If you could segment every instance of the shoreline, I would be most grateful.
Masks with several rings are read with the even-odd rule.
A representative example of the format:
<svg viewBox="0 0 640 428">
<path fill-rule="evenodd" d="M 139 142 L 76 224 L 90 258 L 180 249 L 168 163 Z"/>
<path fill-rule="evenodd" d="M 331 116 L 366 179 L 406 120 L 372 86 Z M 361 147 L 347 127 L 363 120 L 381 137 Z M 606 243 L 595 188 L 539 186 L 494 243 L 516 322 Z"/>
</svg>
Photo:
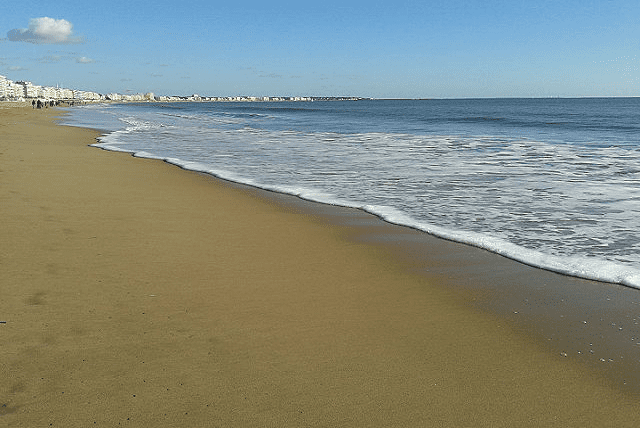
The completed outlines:
<svg viewBox="0 0 640 428">
<path fill-rule="evenodd" d="M 119 152 L 95 146 L 107 152 L 127 154 L 134 158 L 155 160 L 190 173 L 199 174 L 260 199 L 285 207 L 289 211 L 303 215 L 342 229 L 341 237 L 349 241 L 378 247 L 405 268 L 429 280 L 434 280 L 460 297 L 465 305 L 484 313 L 490 313 L 555 355 L 573 359 L 604 378 L 623 393 L 640 398 L 640 360 L 636 355 L 640 340 L 640 289 L 629 285 L 578 277 L 539 267 L 484 248 L 446 238 L 406 225 L 394 223 L 361 208 L 330 204 L 307 199 L 299 196 L 230 180 L 204 172 L 191 170 L 164 160 L 134 156 L 131 152 Z M 625 368 L 611 367 L 611 363 L 623 364 Z M 460 257 L 465 261 L 463 267 L 458 264 Z"/>
<path fill-rule="evenodd" d="M 633 425 L 638 408 L 632 392 L 617 384 L 616 377 L 556 353 L 552 345 L 543 347 L 530 326 L 548 326 L 538 313 L 517 308 L 531 323 L 505 316 L 523 296 L 495 300 L 506 287 L 529 287 L 531 299 L 548 298 L 539 308 L 571 311 L 570 304 L 557 308 L 573 288 L 594 284 L 531 268 L 494 254 L 393 225 L 365 212 L 308 202 L 298 198 L 222 181 L 209 175 L 182 170 L 168 163 L 88 148 L 99 132 L 52 124 L 59 111 L 33 112 L 27 108 L 6 119 L 0 111 L 1 209 L 5 223 L 0 230 L 10 244 L 0 253 L 6 297 L 0 304 L 0 332 L 7 339 L 0 374 L 8 379 L 0 388 L 0 418 L 16 425 L 84 426 L 94 421 L 104 424 L 125 421 L 137 426 L 194 426 L 210 424 L 252 426 L 441 424 L 446 426 L 562 423 L 575 426 Z M 629 294 L 612 286 L 607 297 L 626 302 Z M 556 337 L 561 336 L 555 315 L 548 319 Z M 583 334 L 567 323 L 564 329 L 582 340 Z M 596 295 L 583 305 L 604 306 Z"/>
<path fill-rule="evenodd" d="M 237 175 L 223 165 L 212 164 L 207 161 L 201 164 L 197 157 L 186 153 L 182 155 L 169 152 L 159 155 L 146 151 L 151 148 L 137 147 L 124 134 L 121 142 L 117 132 L 113 136 L 107 135 L 94 146 L 107 150 L 132 153 L 136 157 L 159 159 L 184 169 L 208 173 L 216 177 L 247 184 L 269 191 L 291 193 L 301 198 L 317 202 L 363 209 L 390 223 L 413 228 L 441 238 L 487 250 L 521 263 L 537 268 L 593 281 L 622 285 L 640 289 L 640 271 L 632 262 L 634 256 L 622 250 L 619 254 L 612 246 L 612 252 L 600 251 L 599 246 L 588 246 L 586 242 L 590 242 L 590 235 L 583 229 L 571 229 L 569 242 L 576 242 L 576 248 L 561 238 L 565 234 L 546 235 L 536 230 L 509 226 L 502 230 L 503 225 L 492 220 L 480 227 L 473 226 L 471 217 L 466 218 L 465 211 L 457 213 L 464 219 L 462 223 L 439 220 L 433 217 L 452 218 L 445 205 L 437 203 L 443 195 L 434 196 L 435 212 L 424 215 L 419 206 L 409 205 L 398 210 L 394 208 L 395 204 L 383 190 L 377 189 L 378 195 L 374 194 L 364 198 L 354 197 L 339 197 L 345 192 L 296 180 L 297 184 L 289 183 L 287 177 L 276 174 L 265 176 L 258 174 L 257 182 L 252 178 L 253 174 Z M 533 240 L 543 242 L 549 238 L 550 248 L 536 249 L 532 247 Z M 567 220 L 575 217 L 573 212 L 564 205 L 559 211 L 561 217 L 565 216 Z M 618 224 L 618 229 L 606 220 L 601 226 L 610 230 L 624 230 L 624 224 Z M 480 199 L 471 198 L 471 211 L 478 210 Z M 611 231 L 610 242 L 616 242 L 624 238 Z M 91 126 L 92 122 L 86 118 L 79 123 L 72 119 L 79 126 Z M 103 122 L 105 127 L 112 126 L 112 130 L 120 129 L 117 124 Z M 76 111 L 71 117 L 83 117 L 85 113 Z M 529 202 L 544 201 L 546 197 L 542 195 Z M 495 200 L 515 196 L 508 193 L 499 197 Z M 406 194 L 402 197 L 414 198 L 420 195 Z M 598 221 L 589 217 L 582 220 Z M 517 218 L 512 218 L 514 224 L 518 224 Z M 545 207 L 537 206 L 544 213 Z M 243 165 L 235 165 L 242 171 Z M 483 217 L 481 211 L 475 215 Z M 624 254 L 628 256 L 626 260 L 622 259 Z M 511 208 L 503 205 L 504 210 Z M 259 168 L 259 163 L 252 167 Z"/>
</svg>

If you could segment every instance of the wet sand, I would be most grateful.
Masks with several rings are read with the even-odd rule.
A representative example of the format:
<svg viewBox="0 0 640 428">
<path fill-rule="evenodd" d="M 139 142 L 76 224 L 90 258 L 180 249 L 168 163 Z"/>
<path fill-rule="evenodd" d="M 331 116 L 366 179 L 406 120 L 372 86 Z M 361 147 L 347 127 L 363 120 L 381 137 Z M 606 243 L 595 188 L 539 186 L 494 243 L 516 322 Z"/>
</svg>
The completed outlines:
<svg viewBox="0 0 640 428">
<path fill-rule="evenodd" d="M 602 338 L 587 350 L 583 341 L 606 334 L 634 334 L 634 290 L 570 278 L 530 268 L 495 255 L 388 224 L 359 211 L 320 205 L 225 182 L 156 161 L 90 148 L 98 132 L 54 125 L 55 110 L 0 107 L 0 322 L 0 422 L 15 426 L 346 426 L 636 426 L 639 412 L 632 363 L 632 348 L 616 348 L 627 340 Z M 598 367 L 599 355 L 612 357 Z"/>
</svg>

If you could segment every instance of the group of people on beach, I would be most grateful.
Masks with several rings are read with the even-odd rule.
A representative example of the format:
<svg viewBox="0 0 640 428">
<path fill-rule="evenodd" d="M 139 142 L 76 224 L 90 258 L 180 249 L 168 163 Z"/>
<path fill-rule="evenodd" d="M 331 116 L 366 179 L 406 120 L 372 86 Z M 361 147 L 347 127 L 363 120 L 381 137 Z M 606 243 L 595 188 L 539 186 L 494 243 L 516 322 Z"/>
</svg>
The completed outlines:
<svg viewBox="0 0 640 428">
<path fill-rule="evenodd" d="M 50 100 L 48 101 L 43 101 L 39 99 L 37 101 L 35 100 L 32 101 L 32 108 L 36 109 L 34 108 L 40 109 L 44 107 L 47 108 L 51 105 L 51 107 L 59 105 L 59 101 Z"/>
</svg>

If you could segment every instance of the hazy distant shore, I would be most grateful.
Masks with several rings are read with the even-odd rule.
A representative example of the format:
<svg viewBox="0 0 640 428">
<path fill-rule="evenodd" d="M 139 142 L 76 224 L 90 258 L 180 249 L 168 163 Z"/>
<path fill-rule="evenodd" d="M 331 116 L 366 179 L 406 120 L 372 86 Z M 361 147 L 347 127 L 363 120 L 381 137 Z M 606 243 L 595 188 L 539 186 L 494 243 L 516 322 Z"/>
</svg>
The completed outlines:
<svg viewBox="0 0 640 428">
<path fill-rule="evenodd" d="M 270 102 L 291 101 L 295 102 L 302 101 L 354 101 L 368 98 L 348 96 L 255 96 L 247 95 L 225 96 L 202 96 L 195 94 L 187 96 L 167 95 L 157 95 L 151 92 L 131 94 L 111 93 L 100 93 L 92 91 L 38 85 L 25 80 L 15 81 L 0 75 L 0 101 L 19 102 L 31 102 L 37 100 L 50 100 L 68 103 L 99 102 L 154 102 L 182 102 L 186 101 L 197 102 L 203 101 L 218 102 L 254 102 L 265 101 Z"/>
</svg>

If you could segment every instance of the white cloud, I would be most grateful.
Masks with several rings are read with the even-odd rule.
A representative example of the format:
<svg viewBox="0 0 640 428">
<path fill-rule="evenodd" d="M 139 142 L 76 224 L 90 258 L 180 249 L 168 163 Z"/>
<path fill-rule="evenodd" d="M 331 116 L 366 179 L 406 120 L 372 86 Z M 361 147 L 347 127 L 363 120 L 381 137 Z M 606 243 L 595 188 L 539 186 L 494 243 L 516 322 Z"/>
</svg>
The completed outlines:
<svg viewBox="0 0 640 428">
<path fill-rule="evenodd" d="M 73 26 L 70 22 L 63 19 L 55 19 L 47 17 L 30 19 L 29 24 L 29 28 L 25 29 L 16 29 L 10 30 L 7 34 L 8 41 L 19 41 L 37 44 L 68 44 L 81 43 L 84 41 L 82 38 L 73 36 Z"/>
<path fill-rule="evenodd" d="M 93 63 L 95 62 L 94 60 L 83 56 L 84 57 L 80 57 L 76 58 L 76 62 L 78 63 L 85 64 Z"/>
</svg>

